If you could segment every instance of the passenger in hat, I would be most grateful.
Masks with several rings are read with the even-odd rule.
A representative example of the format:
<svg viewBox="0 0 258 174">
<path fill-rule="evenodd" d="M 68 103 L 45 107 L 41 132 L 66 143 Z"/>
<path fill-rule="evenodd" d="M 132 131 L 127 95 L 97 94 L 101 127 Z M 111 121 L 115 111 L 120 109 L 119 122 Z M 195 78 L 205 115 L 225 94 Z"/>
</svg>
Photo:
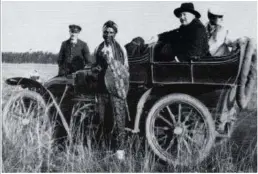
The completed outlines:
<svg viewBox="0 0 258 174">
<path fill-rule="evenodd" d="M 62 43 L 61 48 L 59 53 L 58 62 L 59 70 L 58 75 L 60 76 L 70 74 L 77 71 L 82 69 L 87 65 L 91 64 L 90 55 L 89 49 L 87 43 L 77 38 L 82 29 L 80 26 L 76 25 L 69 25 L 69 30 L 70 38 Z"/>
<path fill-rule="evenodd" d="M 199 12 L 195 10 L 193 3 L 182 3 L 180 7 L 174 10 L 174 15 L 180 20 L 181 26 L 177 29 L 159 34 L 158 37 L 159 42 L 164 43 L 169 43 L 170 50 L 172 51 L 172 56 L 176 56 L 177 60 L 180 61 L 189 61 L 198 57 L 206 56 L 209 52 L 207 35 L 205 27 L 199 19 L 201 16 Z"/>
<path fill-rule="evenodd" d="M 115 139 L 116 141 L 115 147 L 117 156 L 120 159 L 124 159 L 125 127 L 125 120 L 128 115 L 126 107 L 127 107 L 126 99 L 121 99 L 116 96 L 108 90 L 108 86 L 105 82 L 106 78 L 106 72 L 111 69 L 113 73 L 111 75 L 117 80 L 114 80 L 115 84 L 119 86 L 116 90 L 119 92 L 123 92 L 124 86 L 124 80 L 121 75 L 121 69 L 125 70 L 128 76 L 128 61 L 126 49 L 120 44 L 116 41 L 115 37 L 118 32 L 118 28 L 117 24 L 113 21 L 110 20 L 103 24 L 102 32 L 104 41 L 98 46 L 95 50 L 94 56 L 96 60 L 96 63 L 92 69 L 95 73 L 96 71 L 99 73 L 98 78 L 98 95 L 100 103 L 99 106 L 101 107 L 100 112 L 100 118 L 101 118 L 104 130 L 103 131 L 109 140 Z M 125 93 L 122 94 L 126 97 Z"/>
<path fill-rule="evenodd" d="M 214 56 L 222 56 L 227 55 L 231 52 L 230 51 L 228 47 L 229 46 L 231 42 L 228 38 L 228 31 L 223 25 L 223 20 L 224 14 L 221 8 L 217 7 L 213 7 L 213 8 L 208 9 L 208 17 L 209 21 L 206 26 L 207 34 L 208 32 L 209 46 L 209 50 L 211 55 Z"/>
</svg>

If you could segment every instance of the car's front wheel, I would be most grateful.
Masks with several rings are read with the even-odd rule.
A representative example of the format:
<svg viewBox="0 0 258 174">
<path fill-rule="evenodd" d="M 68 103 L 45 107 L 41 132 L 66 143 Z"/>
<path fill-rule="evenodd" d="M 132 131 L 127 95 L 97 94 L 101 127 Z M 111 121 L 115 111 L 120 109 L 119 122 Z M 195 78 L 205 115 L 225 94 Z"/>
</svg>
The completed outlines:
<svg viewBox="0 0 258 174">
<path fill-rule="evenodd" d="M 158 157 L 167 162 L 174 165 L 188 166 L 189 165 L 195 165 L 202 161 L 209 153 L 214 143 L 215 135 L 215 129 L 214 122 L 207 107 L 203 105 L 200 101 L 191 96 L 185 94 L 177 93 L 175 94 L 171 94 L 161 98 L 152 107 L 147 117 L 146 124 L 146 137 L 151 148 Z"/>
</svg>

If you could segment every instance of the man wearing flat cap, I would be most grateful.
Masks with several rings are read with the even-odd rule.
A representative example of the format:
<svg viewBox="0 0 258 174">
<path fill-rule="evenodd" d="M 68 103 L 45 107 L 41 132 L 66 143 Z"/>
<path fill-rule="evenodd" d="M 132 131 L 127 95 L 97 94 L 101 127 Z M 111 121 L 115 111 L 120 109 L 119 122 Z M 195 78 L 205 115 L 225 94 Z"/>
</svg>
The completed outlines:
<svg viewBox="0 0 258 174">
<path fill-rule="evenodd" d="M 78 36 L 81 30 L 81 27 L 77 25 L 69 25 L 69 28 L 70 38 L 62 43 L 61 48 L 59 53 L 58 62 L 59 70 L 58 75 L 60 76 L 70 74 L 79 70 L 84 69 L 85 65 L 90 64 L 90 54 L 89 49 L 87 43 L 83 42 L 82 40 L 78 39 Z"/>
<path fill-rule="evenodd" d="M 177 29 L 167 32 L 159 34 L 158 37 L 159 41 L 165 43 L 169 43 L 169 47 L 170 46 L 174 56 L 176 56 L 178 61 L 189 61 L 198 57 L 206 56 L 209 52 L 208 41 L 207 35 L 205 27 L 201 22 L 199 19 L 201 16 L 199 12 L 194 9 L 194 7 L 193 3 L 182 3 L 180 7 L 174 10 L 174 13 L 176 17 L 180 20 L 181 24 L 181 26 Z"/>
</svg>

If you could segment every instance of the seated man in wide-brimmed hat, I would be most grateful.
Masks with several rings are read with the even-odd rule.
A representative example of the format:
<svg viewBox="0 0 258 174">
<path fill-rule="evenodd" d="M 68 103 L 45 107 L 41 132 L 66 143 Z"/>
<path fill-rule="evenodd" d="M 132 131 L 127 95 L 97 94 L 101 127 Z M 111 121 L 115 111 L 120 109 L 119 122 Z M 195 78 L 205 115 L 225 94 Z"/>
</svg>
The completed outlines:
<svg viewBox="0 0 258 174">
<path fill-rule="evenodd" d="M 166 48 L 172 53 L 169 53 L 176 57 L 178 61 L 189 61 L 209 54 L 208 40 L 205 26 L 202 23 L 199 19 L 201 16 L 199 12 L 194 9 L 194 5 L 191 3 L 182 3 L 180 7 L 174 10 L 175 16 L 180 20 L 181 26 L 174 30 L 167 32 L 162 33 L 158 35 L 158 42 L 169 43 L 170 48 Z"/>
</svg>

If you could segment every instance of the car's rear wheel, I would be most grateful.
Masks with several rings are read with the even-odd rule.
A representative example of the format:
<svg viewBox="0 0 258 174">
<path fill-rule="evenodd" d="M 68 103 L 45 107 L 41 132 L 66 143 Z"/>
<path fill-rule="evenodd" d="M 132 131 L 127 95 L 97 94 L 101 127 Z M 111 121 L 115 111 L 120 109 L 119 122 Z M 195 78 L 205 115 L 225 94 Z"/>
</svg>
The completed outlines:
<svg viewBox="0 0 258 174">
<path fill-rule="evenodd" d="M 151 109 L 147 117 L 146 124 L 146 137 L 151 148 L 158 157 L 167 162 L 174 165 L 188 166 L 189 165 L 195 165 L 202 161 L 209 153 L 213 145 L 215 137 L 215 129 L 214 122 L 208 109 L 198 100 L 188 95 L 184 94 L 177 93 L 168 95 L 158 100 Z"/>
</svg>

